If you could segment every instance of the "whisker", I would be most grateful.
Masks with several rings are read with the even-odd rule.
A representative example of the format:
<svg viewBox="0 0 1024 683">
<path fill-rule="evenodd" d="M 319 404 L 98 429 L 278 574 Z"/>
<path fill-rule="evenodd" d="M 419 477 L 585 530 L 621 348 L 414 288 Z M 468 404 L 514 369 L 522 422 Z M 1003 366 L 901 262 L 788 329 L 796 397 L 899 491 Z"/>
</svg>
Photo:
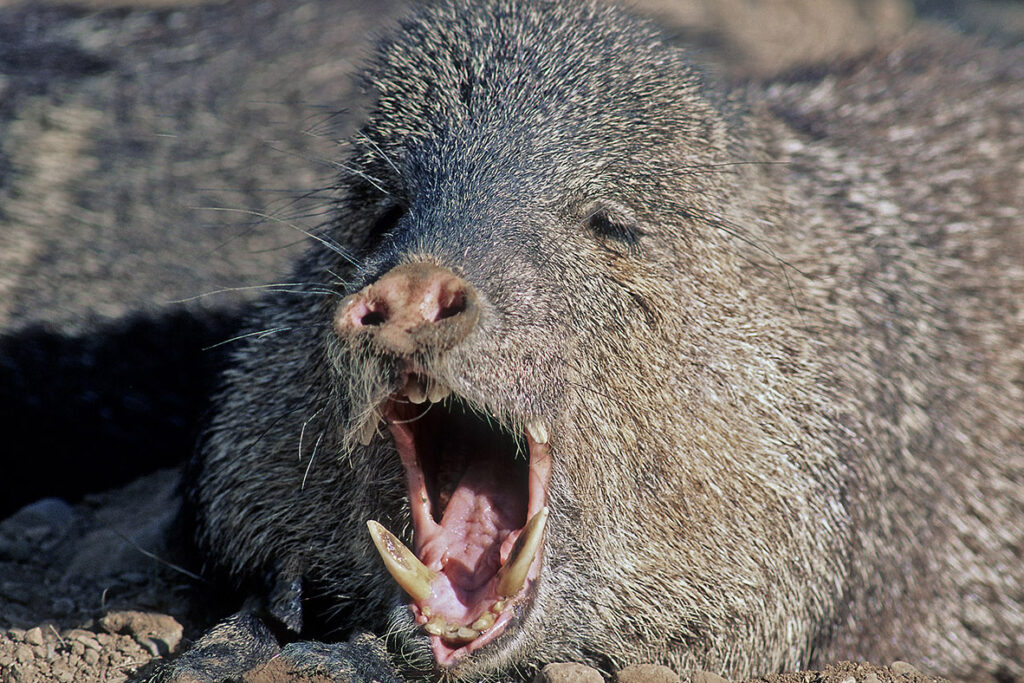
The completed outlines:
<svg viewBox="0 0 1024 683">
<path fill-rule="evenodd" d="M 273 328 L 243 334 L 233 337 L 203 348 L 202 350 L 205 351 L 217 348 L 233 342 L 242 340 L 251 337 L 261 338 L 276 333 L 293 329 L 293 326 L 281 326 L 283 327 Z"/>
<path fill-rule="evenodd" d="M 404 420 L 399 420 L 387 421 L 387 424 L 407 424 L 415 422 L 420 420 L 424 418 L 430 410 L 435 404 L 431 402 L 428 402 L 426 409 L 421 413 L 415 417 Z"/>
<path fill-rule="evenodd" d="M 351 174 L 362 178 L 372 185 L 373 187 L 386 196 L 391 196 L 391 193 L 384 189 L 382 181 L 352 166 L 340 161 L 329 161 L 333 166 L 341 169 Z"/>
<path fill-rule="evenodd" d="M 313 449 L 309 462 L 306 467 L 300 487 L 300 490 L 305 490 L 306 481 L 316 456 L 320 444 L 323 438 L 325 431 L 324 429 L 319 435 Z"/>
<path fill-rule="evenodd" d="M 319 120 L 303 129 L 302 133 L 308 136 L 320 139 L 327 138 L 330 126 L 337 119 L 347 116 L 350 112 L 345 109 L 337 109 L 332 106 L 326 105 L 319 105 L 320 108 L 327 110 L 327 114 L 318 111 L 316 115 L 312 114 L 308 115 L 305 120 L 308 121 L 316 116 Z M 319 129 L 329 129 L 321 133 Z"/>
<path fill-rule="evenodd" d="M 376 142 L 363 133 L 359 133 L 356 137 L 361 140 L 363 140 L 371 145 L 395 172 L 400 177 L 402 175 L 398 168 Z"/>
<path fill-rule="evenodd" d="M 323 407 L 316 411 L 306 420 L 304 422 L 300 430 L 300 436 L 298 444 L 298 457 L 301 461 L 302 454 L 304 435 L 306 428 L 310 422 L 323 412 L 324 408 Z"/>
<path fill-rule="evenodd" d="M 293 283 L 270 283 L 257 285 L 230 287 L 212 290 L 190 297 L 167 301 L 166 304 L 180 304 L 194 301 L 219 294 L 234 292 L 254 290 L 267 290 L 276 292 L 306 294 L 337 294 L 332 289 L 322 286 L 318 283 L 311 283 L 295 282 Z M 304 286 L 313 287 L 309 289 L 287 289 L 294 287 L 302 287 Z"/>
<path fill-rule="evenodd" d="M 207 579 L 176 564 L 162 558 L 138 544 L 138 543 L 116 529 L 109 529 L 113 534 L 145 556 L 170 569 L 196 581 L 207 583 Z"/>
<path fill-rule="evenodd" d="M 245 215 L 249 215 L 278 223 L 291 228 L 317 241 L 353 265 L 357 265 L 356 261 L 338 244 L 326 237 L 305 229 L 289 221 L 284 220 L 265 212 L 247 209 L 225 207 L 197 206 L 192 208 L 199 210 L 207 210 L 239 213 Z"/>
<path fill-rule="evenodd" d="M 784 166 L 792 164 L 788 161 L 770 160 L 739 160 L 741 161 L 724 162 L 704 164 L 695 164 L 680 166 L 680 170 L 712 170 L 736 166 Z"/>
<path fill-rule="evenodd" d="M 346 288 L 350 285 L 350 281 L 344 278 L 338 274 L 333 271 L 333 269 L 327 268 L 325 270 L 328 274 L 334 278 L 335 284 L 342 288 Z"/>
</svg>

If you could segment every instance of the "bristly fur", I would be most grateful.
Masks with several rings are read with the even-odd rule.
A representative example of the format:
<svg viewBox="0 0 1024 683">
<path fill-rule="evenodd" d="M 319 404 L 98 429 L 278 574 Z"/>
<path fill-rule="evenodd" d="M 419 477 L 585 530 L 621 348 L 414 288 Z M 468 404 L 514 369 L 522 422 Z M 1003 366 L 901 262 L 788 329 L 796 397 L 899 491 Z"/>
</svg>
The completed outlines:
<svg viewBox="0 0 1024 683">
<path fill-rule="evenodd" d="M 550 426 L 553 466 L 544 567 L 532 606 L 503 638 L 451 673 L 466 680 L 563 659 L 616 666 L 648 661 L 739 678 L 844 658 L 911 661 L 929 672 L 955 677 L 1024 677 L 1024 245 L 1022 239 L 1024 128 L 1023 50 L 1006 53 L 949 40 L 941 54 L 913 44 L 824 80 L 775 83 L 749 93 L 761 103 L 752 114 L 714 93 L 678 51 L 621 11 L 589 2 L 490 1 L 422 9 L 382 42 L 364 79 L 377 104 L 354 144 L 329 234 L 359 265 L 315 244 L 293 279 L 319 292 L 344 278 L 348 287 L 316 296 L 283 293 L 266 299 L 254 326 L 299 330 L 245 341 L 225 379 L 193 482 L 200 544 L 209 557 L 240 577 L 284 572 L 330 598 L 352 628 L 369 628 L 399 641 L 418 637 L 411 623 L 387 616 L 403 599 L 372 550 L 364 522 L 372 517 L 408 540 L 411 528 L 400 463 L 385 438 L 362 448 L 351 437 L 395 381 L 388 360 L 342 342 L 329 326 L 339 295 L 357 291 L 400 263 L 427 261 L 452 271 L 481 293 L 479 324 L 458 347 L 420 361 L 467 402 L 513 430 L 535 416 Z"/>
</svg>

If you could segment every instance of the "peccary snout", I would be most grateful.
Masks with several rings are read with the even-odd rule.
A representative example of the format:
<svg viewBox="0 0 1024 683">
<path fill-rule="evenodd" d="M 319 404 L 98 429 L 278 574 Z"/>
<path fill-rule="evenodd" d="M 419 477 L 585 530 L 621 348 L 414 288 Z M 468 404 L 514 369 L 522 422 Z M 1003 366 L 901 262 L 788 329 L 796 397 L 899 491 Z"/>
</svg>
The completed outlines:
<svg viewBox="0 0 1024 683">
<path fill-rule="evenodd" d="M 400 355 L 411 355 L 415 353 L 440 353 L 448 350 L 465 338 L 473 328 L 479 315 L 476 292 L 469 284 L 446 269 L 423 261 L 398 265 L 376 281 L 344 299 L 337 309 L 334 320 L 335 331 L 344 339 L 352 340 L 365 334 L 384 351 Z"/>
</svg>

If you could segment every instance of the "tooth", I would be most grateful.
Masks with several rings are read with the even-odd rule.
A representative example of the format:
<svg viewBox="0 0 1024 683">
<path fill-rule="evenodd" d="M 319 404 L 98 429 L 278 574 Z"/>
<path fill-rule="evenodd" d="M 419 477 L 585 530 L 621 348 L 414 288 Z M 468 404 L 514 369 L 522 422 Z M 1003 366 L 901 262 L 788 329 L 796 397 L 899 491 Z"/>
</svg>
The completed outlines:
<svg viewBox="0 0 1024 683">
<path fill-rule="evenodd" d="M 490 612 L 486 612 L 482 615 L 471 624 L 471 628 L 479 632 L 485 631 L 493 626 L 497 616 Z"/>
<path fill-rule="evenodd" d="M 421 404 L 425 402 L 426 398 L 426 393 L 422 382 L 420 378 L 413 375 L 410 375 L 404 388 L 404 392 L 412 404 Z"/>
<path fill-rule="evenodd" d="M 539 444 L 547 444 L 549 437 L 549 433 L 545 424 L 540 419 L 535 419 L 528 422 L 526 426 L 527 431 L 535 443 Z"/>
<path fill-rule="evenodd" d="M 464 643 L 469 642 L 479 637 L 480 633 L 472 628 L 446 622 L 438 618 L 427 623 L 424 628 L 429 634 L 440 636 L 445 640 L 451 642 L 459 642 Z"/>
<path fill-rule="evenodd" d="M 433 403 L 437 403 L 443 400 L 451 393 L 451 389 L 446 385 L 438 381 L 434 381 L 430 386 L 429 391 L 429 400 Z"/>
<path fill-rule="evenodd" d="M 383 560 L 388 571 L 396 581 L 414 600 L 421 601 L 432 595 L 431 585 L 438 575 L 429 569 L 400 541 L 390 532 L 376 521 L 368 520 L 367 525 L 374 543 Z"/>
<path fill-rule="evenodd" d="M 510 597 L 515 595 L 523 588 L 530 568 L 540 546 L 548 513 L 548 507 L 543 507 L 527 524 L 518 538 L 504 566 L 499 570 L 498 577 L 497 592 L 499 596 Z"/>
<path fill-rule="evenodd" d="M 498 600 L 490 607 L 490 612 L 496 615 L 500 615 L 505 609 L 506 605 L 506 600 Z"/>
<path fill-rule="evenodd" d="M 359 443 L 365 446 L 369 445 L 378 432 L 378 425 L 382 419 L 382 415 L 378 406 L 378 408 L 372 410 L 369 417 L 360 429 L 358 437 Z"/>
<path fill-rule="evenodd" d="M 363 426 L 359 436 L 359 443 L 364 446 L 369 445 L 377 433 L 377 420 L 369 420 Z"/>
</svg>

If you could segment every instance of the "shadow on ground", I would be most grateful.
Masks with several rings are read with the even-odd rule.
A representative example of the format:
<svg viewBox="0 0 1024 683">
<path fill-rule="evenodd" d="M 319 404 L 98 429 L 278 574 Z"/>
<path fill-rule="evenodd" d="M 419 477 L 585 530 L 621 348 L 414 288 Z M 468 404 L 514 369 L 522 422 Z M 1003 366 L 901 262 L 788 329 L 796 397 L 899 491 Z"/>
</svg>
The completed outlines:
<svg viewBox="0 0 1024 683">
<path fill-rule="evenodd" d="M 137 315 L 101 326 L 81 336 L 65 335 L 39 323 L 0 338 L 0 428 L 8 445 L 4 477 L 0 478 L 0 519 L 27 503 L 48 495 L 76 501 L 86 492 L 117 487 L 140 475 L 181 462 L 193 449 L 201 419 L 227 347 L 216 345 L 231 337 L 240 324 L 239 312 L 196 313 L 178 310 L 161 315 Z"/>
</svg>

